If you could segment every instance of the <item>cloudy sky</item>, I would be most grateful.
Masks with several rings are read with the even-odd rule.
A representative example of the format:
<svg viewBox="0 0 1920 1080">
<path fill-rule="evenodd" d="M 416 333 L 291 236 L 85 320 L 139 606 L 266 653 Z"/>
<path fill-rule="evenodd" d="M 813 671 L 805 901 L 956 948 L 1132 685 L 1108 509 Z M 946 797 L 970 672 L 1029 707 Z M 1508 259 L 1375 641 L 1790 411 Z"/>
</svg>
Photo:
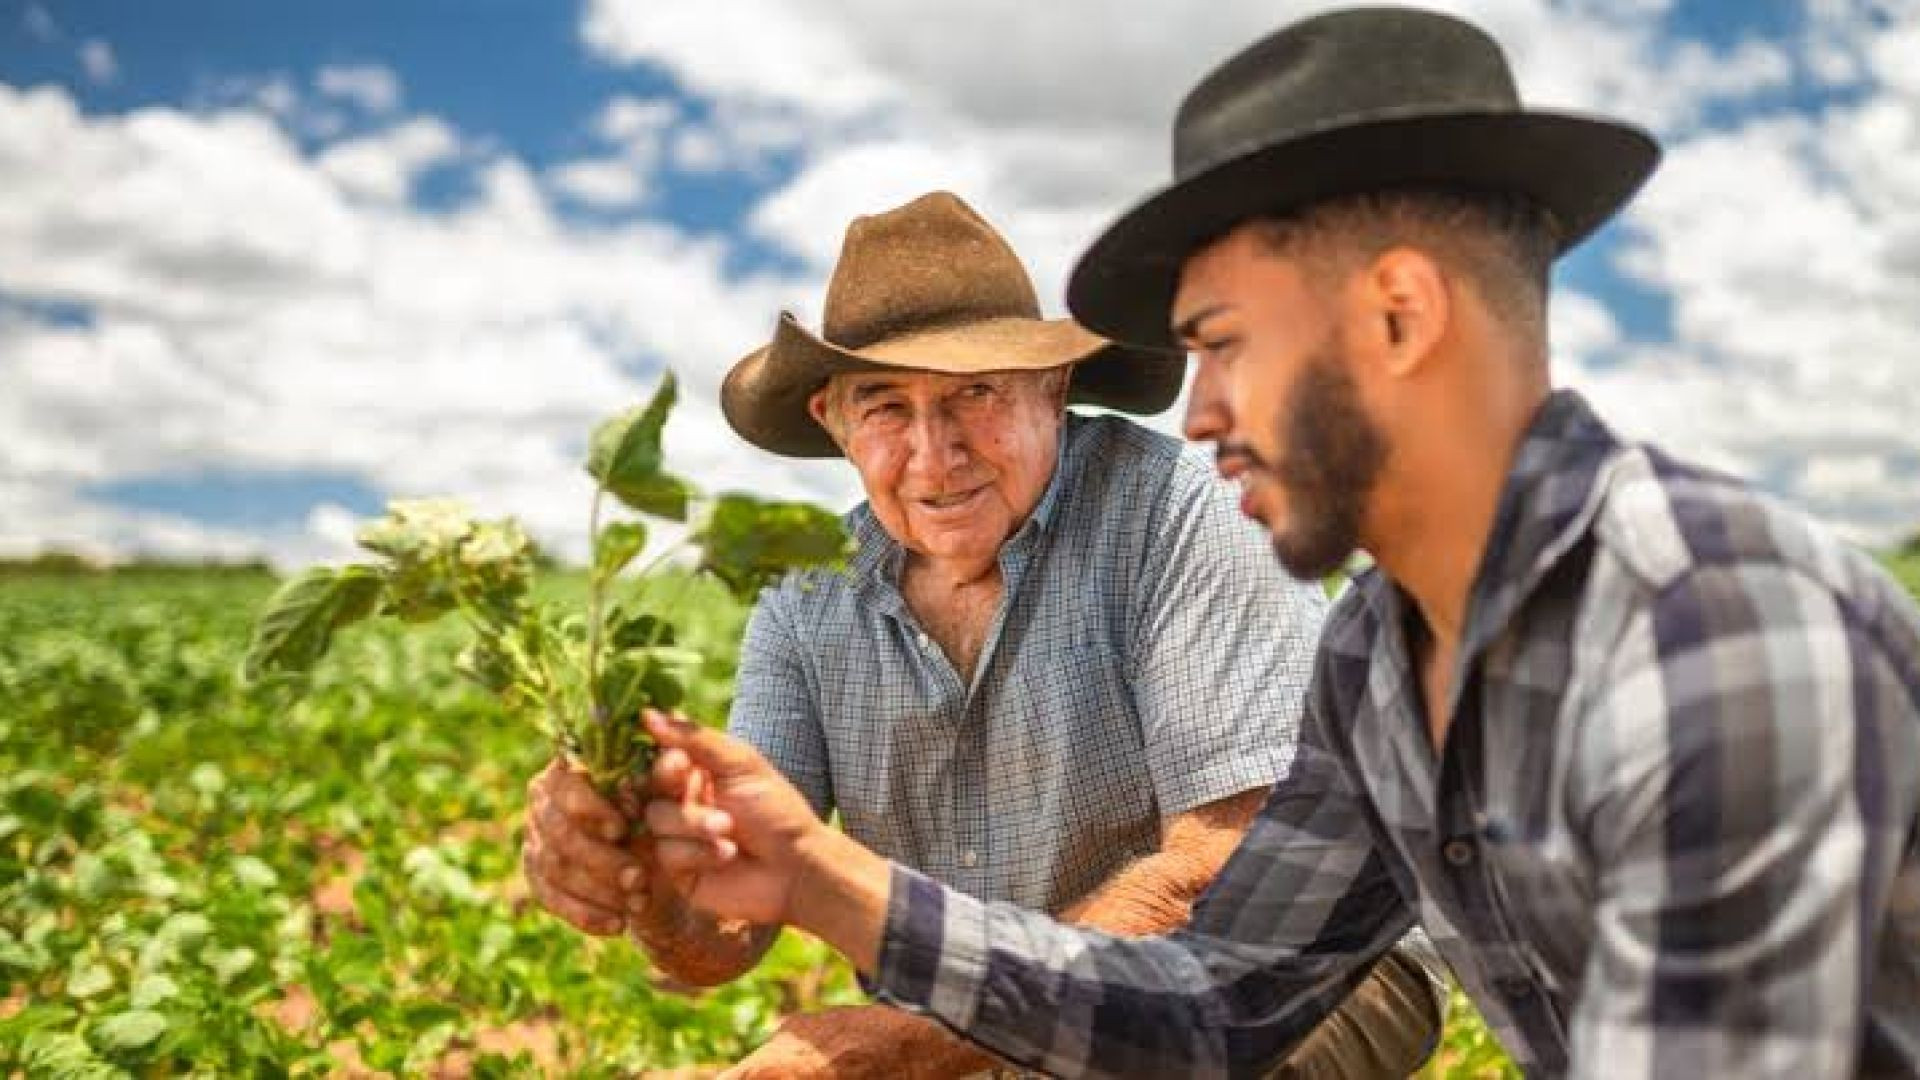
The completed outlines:
<svg viewBox="0 0 1920 1080">
<path fill-rule="evenodd" d="M 589 489 L 577 466 L 592 421 L 644 395 L 665 367 L 689 388 L 668 435 L 672 462 L 700 483 L 851 504 L 850 469 L 785 462 L 746 447 L 719 420 L 714 391 L 729 364 L 763 339 L 783 306 L 812 323 L 846 220 L 939 186 L 959 191 L 1006 231 L 1057 312 L 1067 266 L 1100 225 L 1167 175 L 1167 127 L 1178 98 L 1200 74 L 1262 33 L 1326 4 L 1187 0 L 772 0 L 505 2 L 354 0 L 296 6 L 236 0 L 142 3 L 0 0 L 0 555 L 44 549 L 301 560 L 344 556 L 354 521 L 396 495 L 463 494 L 486 513 L 515 513 L 549 543 L 579 549 Z M 1760 482 L 1873 543 L 1920 527 L 1920 0 L 1459 0 L 1507 46 L 1529 100 L 1629 117 L 1660 134 L 1667 160 L 1629 212 L 1562 263 L 1553 317 L 1558 380 L 1585 389 L 1620 428 Z"/>
</svg>

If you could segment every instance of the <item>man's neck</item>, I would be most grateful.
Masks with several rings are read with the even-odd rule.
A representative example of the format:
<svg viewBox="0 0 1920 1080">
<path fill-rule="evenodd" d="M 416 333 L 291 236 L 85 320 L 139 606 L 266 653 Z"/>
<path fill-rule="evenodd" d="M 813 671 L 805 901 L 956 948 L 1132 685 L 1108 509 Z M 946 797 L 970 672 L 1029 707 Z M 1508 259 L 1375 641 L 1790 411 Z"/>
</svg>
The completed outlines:
<svg viewBox="0 0 1920 1080">
<path fill-rule="evenodd" d="M 1517 386 L 1508 398 L 1482 410 L 1477 428 L 1465 422 L 1432 424 L 1434 436 L 1396 455 L 1409 466 L 1383 494 L 1370 521 L 1368 549 L 1387 575 L 1413 599 L 1427 633 L 1437 647 L 1450 656 L 1464 637 L 1472 595 L 1509 472 L 1527 429 L 1549 390 L 1543 381 L 1536 386 Z"/>
</svg>

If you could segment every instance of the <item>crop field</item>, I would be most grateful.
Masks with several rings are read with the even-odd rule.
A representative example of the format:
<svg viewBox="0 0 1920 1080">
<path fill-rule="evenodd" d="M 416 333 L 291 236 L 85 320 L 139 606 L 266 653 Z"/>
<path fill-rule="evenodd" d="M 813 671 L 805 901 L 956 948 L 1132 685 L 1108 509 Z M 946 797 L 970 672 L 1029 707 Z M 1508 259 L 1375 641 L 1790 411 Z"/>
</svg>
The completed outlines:
<svg viewBox="0 0 1920 1080">
<path fill-rule="evenodd" d="M 542 737 L 452 672 L 460 638 L 451 626 L 422 635 L 375 623 L 344 633 L 303 697 L 239 686 L 234 675 L 253 617 L 275 583 L 263 573 L 138 572 L 0 575 L 0 1076 L 334 1075 L 706 1075 L 754 1047 L 784 1012 L 860 1000 L 849 971 L 820 944 L 791 935 L 749 979 L 694 995 L 674 992 L 625 940 L 589 940 L 529 901 L 517 864 L 524 785 L 548 757 Z M 648 587 L 675 588 L 682 640 L 709 657 L 688 692 L 691 712 L 710 721 L 724 715 L 744 610 L 720 586 L 665 576 Z M 1424 1076 L 1500 1076 L 1512 1070 L 1459 1001 L 1445 1045 Z M 1909 587 L 1920 591 L 1920 555 L 1895 562 Z M 541 589 L 580 590 L 580 579 L 564 574 Z"/>
</svg>

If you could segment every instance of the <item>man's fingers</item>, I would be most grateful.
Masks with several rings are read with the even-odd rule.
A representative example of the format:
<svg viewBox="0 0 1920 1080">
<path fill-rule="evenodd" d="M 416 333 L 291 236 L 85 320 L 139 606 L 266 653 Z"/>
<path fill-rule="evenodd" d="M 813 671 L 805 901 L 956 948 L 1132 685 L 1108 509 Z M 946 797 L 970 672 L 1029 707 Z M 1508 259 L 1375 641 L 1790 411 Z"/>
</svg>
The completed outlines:
<svg viewBox="0 0 1920 1080">
<path fill-rule="evenodd" d="M 592 902 L 570 892 L 566 885 L 554 879 L 542 864 L 538 848 L 530 847 L 523 852 L 523 872 L 535 897 L 546 910 L 584 932 L 601 936 L 610 936 L 620 933 L 624 927 L 624 919 L 618 908 Z"/>
<path fill-rule="evenodd" d="M 610 843 L 617 843 L 626 836 L 628 824 L 617 808 L 594 789 L 585 776 L 563 766 L 561 774 L 549 785 L 549 798 L 558 809 L 580 829 L 597 838 Z"/>
<path fill-rule="evenodd" d="M 530 860 L 535 879 L 555 890 L 566 893 L 574 898 L 608 910 L 618 911 L 627 907 L 629 894 L 645 888 L 647 884 L 639 867 L 631 864 L 609 874 L 595 874 L 548 849 L 535 849 Z"/>
<path fill-rule="evenodd" d="M 734 824 L 731 816 L 722 810 L 702 804 L 657 800 L 648 804 L 646 816 L 646 827 L 658 842 L 674 840 L 707 842 L 730 837 Z"/>
<path fill-rule="evenodd" d="M 732 840 L 701 840 L 661 839 L 656 842 L 656 858 L 662 870 L 670 875 L 683 878 L 706 873 L 725 867 L 737 854 L 737 849 Z"/>
<path fill-rule="evenodd" d="M 652 792 L 655 797 L 680 800 L 685 798 L 694 772 L 692 761 L 685 752 L 675 749 L 665 749 L 657 756 L 652 773 Z"/>
<path fill-rule="evenodd" d="M 745 744 L 720 732 L 702 727 L 684 718 L 649 709 L 642 712 L 647 729 L 662 746 L 683 751 L 692 759 L 692 764 L 710 773 L 714 780 L 723 782 L 730 777 L 754 774 L 771 768 L 763 758 Z"/>
<path fill-rule="evenodd" d="M 556 860 L 578 867 L 586 873 L 614 880 L 635 863 L 625 848 L 607 843 L 579 829 L 576 820 L 565 815 L 553 802 L 549 801 L 533 811 L 530 831 L 546 849 L 552 852 Z"/>
</svg>

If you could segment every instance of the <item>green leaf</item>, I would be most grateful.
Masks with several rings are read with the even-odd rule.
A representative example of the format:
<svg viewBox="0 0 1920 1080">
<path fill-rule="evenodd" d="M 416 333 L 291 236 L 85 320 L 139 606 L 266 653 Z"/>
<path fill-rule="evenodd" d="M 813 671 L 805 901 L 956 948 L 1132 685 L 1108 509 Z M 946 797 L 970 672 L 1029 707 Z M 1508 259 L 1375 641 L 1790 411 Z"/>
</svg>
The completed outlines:
<svg viewBox="0 0 1920 1080">
<path fill-rule="evenodd" d="M 329 648 L 334 632 L 372 613 L 383 584 L 378 571 L 370 566 L 354 565 L 340 568 L 318 567 L 303 571 L 283 584 L 268 601 L 257 620 L 241 669 L 243 680 L 256 681 L 272 675 L 303 675 L 310 671 Z"/>
<path fill-rule="evenodd" d="M 164 1034 L 170 1024 L 162 1013 L 147 1009 L 132 1009 L 106 1017 L 90 1030 L 90 1040 L 96 1048 L 105 1053 L 122 1053 L 145 1047 Z"/>
<path fill-rule="evenodd" d="M 229 983 L 252 967 L 259 958 L 253 949 L 243 946 L 228 949 L 217 946 L 210 946 L 201 951 L 200 958 L 214 973 L 221 984 Z"/>
<path fill-rule="evenodd" d="M 127 1073 L 103 1059 L 79 1036 L 71 1032 L 43 1032 L 30 1035 L 22 1047 L 21 1059 L 29 1076 L 45 1076 L 62 1080 L 104 1080 L 127 1077 Z"/>
<path fill-rule="evenodd" d="M 142 976 L 136 980 L 130 994 L 130 1002 L 136 1009 L 146 1009 L 177 996 L 180 992 L 180 987 L 174 979 L 165 974 L 156 973 Z"/>
<path fill-rule="evenodd" d="M 471 532 L 473 525 L 468 509 L 461 500 L 447 498 L 391 500 L 386 515 L 360 529 L 356 538 L 361 546 L 399 561 L 410 561 L 436 558 L 447 553 Z"/>
<path fill-rule="evenodd" d="M 630 508 L 657 517 L 678 522 L 686 520 L 692 491 L 690 485 L 678 478 L 664 473 L 625 481 L 616 486 L 610 485 L 608 490 Z"/>
<path fill-rule="evenodd" d="M 611 579 L 630 563 L 645 547 L 647 531 L 644 525 L 636 522 L 619 522 L 604 526 L 594 540 L 594 577 L 602 581 Z"/>
<path fill-rule="evenodd" d="M 608 659 L 599 674 L 594 696 L 597 714 L 604 722 L 615 723 L 629 722 L 637 718 L 641 708 L 647 704 L 646 682 L 653 664 L 644 649 L 613 654 Z M 598 771 L 603 762 L 587 761 L 588 765 Z"/>
<path fill-rule="evenodd" d="M 231 865 L 231 870 L 237 882 L 250 889 L 263 892 L 274 889 L 278 883 L 278 874 L 270 865 L 255 856 L 247 855 L 236 856 Z"/>
<path fill-rule="evenodd" d="M 504 694 L 514 686 L 518 678 L 519 668 L 512 655 L 506 650 L 497 637 L 483 634 L 463 648 L 454 660 L 454 669 L 496 695 Z"/>
<path fill-rule="evenodd" d="M 650 613 L 642 613 L 629 617 L 617 614 L 608 636 L 609 647 L 614 650 L 619 650 L 676 644 L 676 633 L 672 624 Z"/>
<path fill-rule="evenodd" d="M 590 438 L 587 471 L 607 490 L 627 506 L 644 513 L 673 520 L 684 520 L 688 495 L 687 484 L 663 472 L 662 431 L 677 398 L 677 383 L 671 372 L 664 377 L 651 402 L 617 415 L 597 425 Z"/>
<path fill-rule="evenodd" d="M 114 976 L 108 967 L 98 962 L 75 968 L 66 983 L 66 996 L 78 1000 L 96 996 L 112 988 L 114 984 Z"/>
<path fill-rule="evenodd" d="M 644 684 L 646 704 L 661 709 L 675 709 L 684 702 L 687 688 L 694 680 L 703 662 L 702 654 L 692 649 L 663 646 L 656 646 L 645 651 L 651 662 Z"/>
<path fill-rule="evenodd" d="M 503 613 L 510 613 L 513 602 L 525 593 L 531 581 L 534 565 L 534 549 L 531 541 L 516 520 L 510 518 L 501 521 L 477 523 L 457 547 L 457 562 L 461 571 L 490 606 Z"/>
<path fill-rule="evenodd" d="M 855 549 L 838 516 L 805 502 L 775 502 L 740 493 L 730 493 L 719 497 L 697 539 L 703 550 L 702 568 L 716 575 L 742 600 L 751 601 L 760 589 L 778 580 L 788 571 L 806 568 L 841 568 Z"/>
</svg>

